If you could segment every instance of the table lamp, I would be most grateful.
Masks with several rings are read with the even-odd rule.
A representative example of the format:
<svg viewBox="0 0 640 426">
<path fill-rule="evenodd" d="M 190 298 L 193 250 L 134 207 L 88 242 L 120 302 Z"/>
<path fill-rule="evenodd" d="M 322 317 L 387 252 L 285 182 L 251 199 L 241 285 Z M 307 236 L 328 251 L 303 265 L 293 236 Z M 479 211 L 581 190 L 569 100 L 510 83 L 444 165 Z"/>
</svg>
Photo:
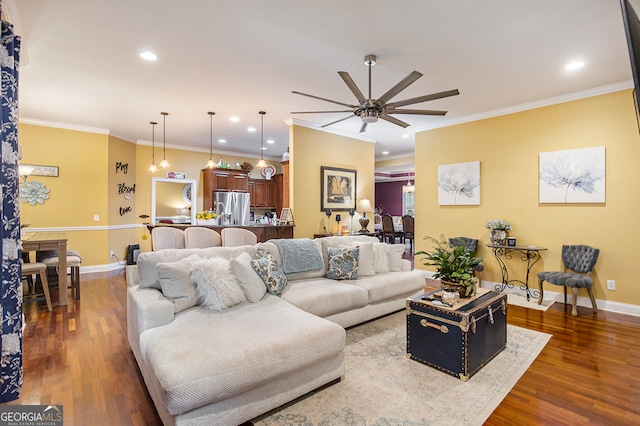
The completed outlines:
<svg viewBox="0 0 640 426">
<path fill-rule="evenodd" d="M 367 227 L 369 223 L 369 218 L 366 217 L 366 211 L 372 211 L 373 209 L 371 202 L 366 198 L 360 199 L 359 208 L 363 213 L 363 216 L 359 220 L 361 227 L 360 233 L 369 233 Z"/>
</svg>

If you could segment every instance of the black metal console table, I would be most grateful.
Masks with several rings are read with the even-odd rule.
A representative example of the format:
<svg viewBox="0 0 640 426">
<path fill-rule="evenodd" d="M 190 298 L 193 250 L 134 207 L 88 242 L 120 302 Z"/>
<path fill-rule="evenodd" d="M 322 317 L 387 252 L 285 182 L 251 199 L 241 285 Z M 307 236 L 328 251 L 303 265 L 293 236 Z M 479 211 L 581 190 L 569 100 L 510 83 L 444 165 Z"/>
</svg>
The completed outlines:
<svg viewBox="0 0 640 426">
<path fill-rule="evenodd" d="M 544 251 L 548 248 L 533 246 L 512 246 L 492 244 L 485 245 L 492 249 L 495 257 L 501 269 L 502 275 L 502 283 L 495 286 L 495 291 L 503 291 L 505 287 L 514 288 L 514 283 L 520 284 L 520 289 L 525 290 L 528 302 L 530 297 L 539 298 L 540 294 L 539 290 L 529 288 L 528 282 L 531 269 L 541 259 L 540 251 Z M 513 258 L 514 254 L 527 263 L 526 268 L 526 276 L 524 281 L 516 279 L 509 279 L 509 276 L 505 261 Z"/>
</svg>

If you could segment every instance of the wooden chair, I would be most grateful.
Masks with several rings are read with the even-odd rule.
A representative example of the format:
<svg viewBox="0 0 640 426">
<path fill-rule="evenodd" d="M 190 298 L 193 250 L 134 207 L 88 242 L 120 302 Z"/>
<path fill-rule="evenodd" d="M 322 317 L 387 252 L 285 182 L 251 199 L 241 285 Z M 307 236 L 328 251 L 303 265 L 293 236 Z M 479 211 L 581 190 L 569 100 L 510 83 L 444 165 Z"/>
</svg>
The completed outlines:
<svg viewBox="0 0 640 426">
<path fill-rule="evenodd" d="M 184 230 L 185 244 L 185 248 L 202 248 L 220 246 L 222 245 L 221 235 L 217 232 L 211 229 L 204 227 L 189 227 Z"/>
<path fill-rule="evenodd" d="M 408 239 L 410 243 L 410 253 L 413 253 L 414 235 L 414 217 L 409 215 L 404 215 L 402 218 L 403 231 L 403 235 L 402 239 L 405 244 Z"/>
<path fill-rule="evenodd" d="M 69 250 L 67 253 L 67 268 L 69 268 L 70 284 L 68 288 L 74 290 L 76 300 L 80 300 L 80 268 L 82 260 L 78 252 L 74 250 Z M 41 259 L 41 262 L 47 266 L 51 270 L 55 270 L 55 275 L 52 271 L 53 278 L 56 278 L 59 273 L 58 266 L 59 261 L 56 250 L 50 255 Z"/>
<path fill-rule="evenodd" d="M 588 292 L 592 305 L 594 314 L 598 311 L 592 289 L 593 281 L 591 274 L 599 256 L 599 249 L 584 245 L 562 245 L 562 262 L 565 269 L 561 272 L 542 272 L 538 273 L 540 296 L 537 304 L 541 304 L 543 300 L 543 282 L 546 282 L 564 287 L 564 303 L 567 304 L 567 287 L 571 287 L 572 291 L 572 308 L 571 313 L 573 317 L 577 317 L 577 300 L 579 288 L 586 288 Z"/>
<path fill-rule="evenodd" d="M 396 239 L 396 233 L 394 228 L 392 215 L 387 214 L 382 215 L 382 241 L 391 243 L 395 245 Z"/>
<path fill-rule="evenodd" d="M 52 312 L 52 307 L 47 275 L 47 265 L 41 262 L 36 262 L 32 263 L 22 263 L 22 278 L 25 279 L 34 274 L 39 274 L 41 283 L 48 310 Z M 35 293 L 35 285 L 29 285 L 29 291 L 23 298 L 23 300 L 31 299 L 39 297 L 40 295 Z"/>
</svg>

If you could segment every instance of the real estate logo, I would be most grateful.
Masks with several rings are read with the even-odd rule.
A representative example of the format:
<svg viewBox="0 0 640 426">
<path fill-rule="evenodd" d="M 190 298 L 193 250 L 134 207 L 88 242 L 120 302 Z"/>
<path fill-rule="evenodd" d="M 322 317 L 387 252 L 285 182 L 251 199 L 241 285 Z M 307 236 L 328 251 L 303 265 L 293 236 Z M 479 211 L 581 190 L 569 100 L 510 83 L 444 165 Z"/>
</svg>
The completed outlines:
<svg viewBox="0 0 640 426">
<path fill-rule="evenodd" d="M 0 426 L 63 426 L 63 405 L 23 405 L 21 406 L 0 406 Z"/>
</svg>

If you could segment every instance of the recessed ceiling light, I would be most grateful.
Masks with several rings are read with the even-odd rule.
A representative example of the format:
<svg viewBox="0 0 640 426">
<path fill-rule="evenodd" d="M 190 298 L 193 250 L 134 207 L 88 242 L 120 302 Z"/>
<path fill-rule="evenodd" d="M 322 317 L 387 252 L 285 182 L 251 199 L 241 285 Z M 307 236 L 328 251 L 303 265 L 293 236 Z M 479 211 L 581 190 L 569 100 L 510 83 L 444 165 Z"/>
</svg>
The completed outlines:
<svg viewBox="0 0 640 426">
<path fill-rule="evenodd" d="M 234 116 L 232 116 L 231 118 L 230 116 L 230 121 L 234 122 L 238 122 L 239 120 L 239 118 Z"/>
<path fill-rule="evenodd" d="M 572 71 L 570 70 L 576 70 L 581 68 L 585 65 L 584 62 L 580 61 L 573 61 L 566 66 L 566 70 Z"/>
<path fill-rule="evenodd" d="M 383 151 L 382 154 L 384 155 L 388 155 L 389 153 L 389 151 Z"/>
<path fill-rule="evenodd" d="M 401 136 L 403 138 L 409 138 L 410 136 L 410 134 L 406 134 L 406 133 Z"/>
<path fill-rule="evenodd" d="M 265 150 L 268 148 L 266 147 L 261 147 L 261 150 Z"/>
<path fill-rule="evenodd" d="M 248 127 L 247 131 L 248 130 L 250 132 L 255 132 L 256 130 L 256 128 L 252 127 Z"/>
<path fill-rule="evenodd" d="M 149 61 L 153 61 L 157 60 L 157 55 L 149 51 L 145 51 L 139 54 L 141 58 Z"/>
<path fill-rule="evenodd" d="M 226 143 L 226 140 L 224 139 L 219 139 L 218 142 L 221 143 Z"/>
<path fill-rule="evenodd" d="M 275 143 L 274 140 L 269 139 L 268 141 L 267 139 L 267 143 L 270 144 L 274 144 Z"/>
</svg>

